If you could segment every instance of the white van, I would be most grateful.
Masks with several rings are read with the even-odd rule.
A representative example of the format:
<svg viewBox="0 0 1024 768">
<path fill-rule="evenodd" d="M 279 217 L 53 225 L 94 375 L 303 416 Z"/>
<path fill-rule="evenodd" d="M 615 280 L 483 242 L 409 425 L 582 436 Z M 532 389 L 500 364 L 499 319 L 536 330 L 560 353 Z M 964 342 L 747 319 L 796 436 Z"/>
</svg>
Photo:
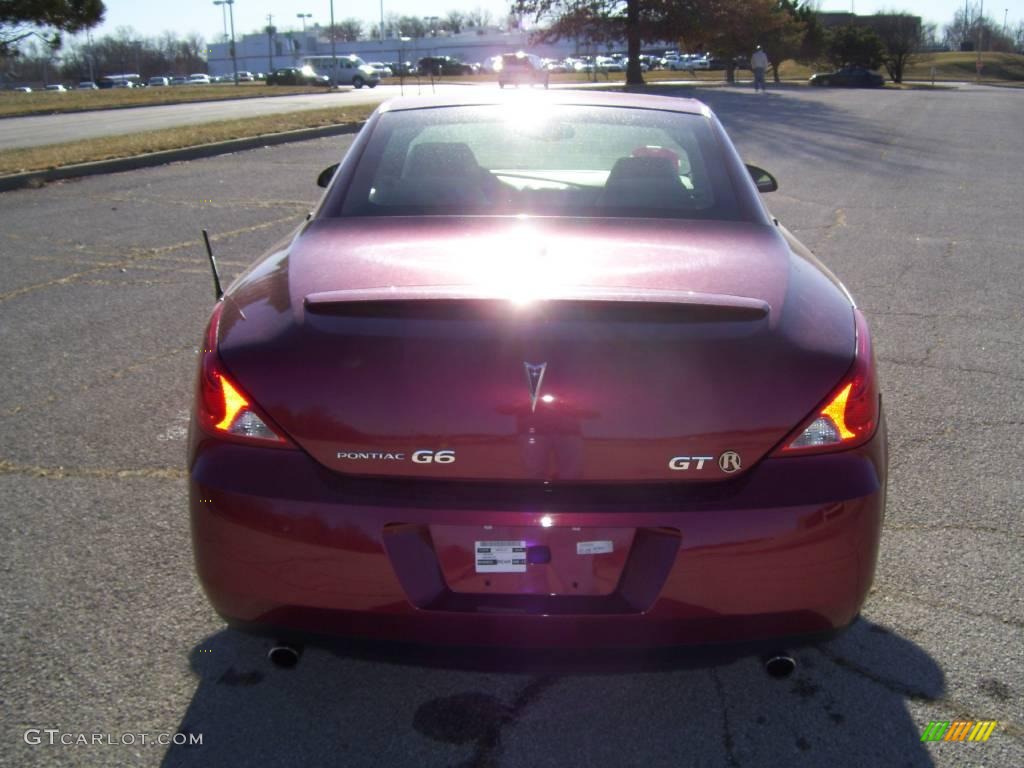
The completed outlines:
<svg viewBox="0 0 1024 768">
<path fill-rule="evenodd" d="M 312 67 L 318 74 L 327 76 L 333 85 L 350 85 L 359 90 L 365 85 L 374 88 L 380 81 L 379 73 L 358 56 L 352 55 L 335 57 L 319 55 L 305 57 L 304 64 Z"/>
</svg>

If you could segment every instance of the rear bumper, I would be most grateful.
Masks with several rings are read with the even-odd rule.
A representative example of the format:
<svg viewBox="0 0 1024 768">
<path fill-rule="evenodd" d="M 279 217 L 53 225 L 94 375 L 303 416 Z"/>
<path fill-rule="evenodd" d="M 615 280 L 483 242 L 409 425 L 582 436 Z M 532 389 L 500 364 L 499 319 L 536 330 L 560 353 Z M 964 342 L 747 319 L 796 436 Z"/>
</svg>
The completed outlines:
<svg viewBox="0 0 1024 768">
<path fill-rule="evenodd" d="M 499 83 L 504 84 L 525 84 L 529 85 L 536 84 L 543 84 L 549 80 L 548 76 L 543 73 L 502 73 L 499 77 Z"/>
<path fill-rule="evenodd" d="M 734 482 L 701 486 L 545 490 L 511 486 L 458 485 L 349 480 L 327 470 L 300 451 L 253 448 L 199 438 L 191 450 L 190 504 L 197 574 L 214 608 L 231 623 L 253 631 L 301 632 L 439 644 L 523 647 L 617 647 L 755 643 L 832 632 L 848 625 L 857 615 L 872 582 L 885 503 L 886 454 L 884 421 L 874 439 L 860 449 L 822 456 L 765 460 Z M 467 539 L 517 535 L 532 528 L 544 536 L 542 519 L 555 531 L 577 531 L 582 540 L 592 530 L 625 529 L 635 532 L 629 555 L 610 588 L 585 595 L 545 593 L 543 589 L 496 589 L 452 587 L 451 552 L 438 554 L 430 531 L 458 531 Z M 551 565 L 530 563 L 531 574 Z"/>
</svg>

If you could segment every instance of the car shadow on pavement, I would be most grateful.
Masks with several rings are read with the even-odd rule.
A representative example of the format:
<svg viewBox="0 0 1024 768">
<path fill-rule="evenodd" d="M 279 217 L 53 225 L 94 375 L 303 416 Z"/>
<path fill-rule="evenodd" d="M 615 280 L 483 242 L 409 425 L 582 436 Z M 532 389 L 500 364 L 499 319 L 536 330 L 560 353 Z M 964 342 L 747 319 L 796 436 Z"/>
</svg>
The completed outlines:
<svg viewBox="0 0 1024 768">
<path fill-rule="evenodd" d="M 944 677 L 939 665 L 914 643 L 862 618 L 837 639 L 793 651 L 798 667 L 788 679 L 769 678 L 757 657 L 694 657 L 684 653 L 571 654 L 493 652 L 462 649 L 444 651 L 362 643 L 307 649 L 295 669 L 277 669 L 265 659 L 272 642 L 230 630 L 219 631 L 191 650 L 190 662 L 199 684 L 177 730 L 202 737 L 202 745 L 169 747 L 163 766 L 389 766 L 598 765 L 806 766 L 933 765 L 920 736 L 925 725 L 909 715 L 907 701 L 932 701 L 944 695 Z"/>
<path fill-rule="evenodd" d="M 755 93 L 747 86 L 696 88 L 689 86 L 670 86 L 653 88 L 646 92 L 662 96 L 697 99 L 711 108 L 722 123 L 742 154 L 746 144 L 759 147 L 759 158 L 771 172 L 771 160 L 776 157 L 796 166 L 803 163 L 827 160 L 851 171 L 897 177 L 934 162 L 935 148 L 909 135 L 900 139 L 899 152 L 888 151 L 894 138 L 881 129 L 875 114 L 888 109 L 900 110 L 909 94 L 901 91 L 836 93 L 783 84 L 769 88 L 765 94 Z"/>
</svg>

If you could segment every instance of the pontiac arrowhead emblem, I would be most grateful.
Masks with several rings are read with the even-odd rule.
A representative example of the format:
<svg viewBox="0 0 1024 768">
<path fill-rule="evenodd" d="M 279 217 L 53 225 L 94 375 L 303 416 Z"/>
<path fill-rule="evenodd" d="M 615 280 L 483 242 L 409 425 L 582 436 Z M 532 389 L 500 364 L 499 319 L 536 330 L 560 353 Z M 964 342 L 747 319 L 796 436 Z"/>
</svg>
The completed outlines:
<svg viewBox="0 0 1024 768">
<path fill-rule="evenodd" d="M 533 364 L 528 362 L 524 362 L 525 371 L 530 394 L 531 412 L 535 412 L 537 399 L 538 399 L 547 363 Z"/>
</svg>

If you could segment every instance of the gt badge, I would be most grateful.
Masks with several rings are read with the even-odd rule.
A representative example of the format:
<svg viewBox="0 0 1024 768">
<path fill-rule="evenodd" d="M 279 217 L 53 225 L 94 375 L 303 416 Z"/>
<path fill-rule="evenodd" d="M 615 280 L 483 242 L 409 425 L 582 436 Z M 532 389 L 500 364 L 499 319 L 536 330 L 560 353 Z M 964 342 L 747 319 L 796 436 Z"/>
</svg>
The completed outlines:
<svg viewBox="0 0 1024 768">
<path fill-rule="evenodd" d="M 703 469 L 705 461 L 709 461 L 713 460 L 713 456 L 676 456 L 669 460 L 669 469 L 677 471 L 688 471 L 692 467 L 698 471 Z"/>
<path fill-rule="evenodd" d="M 732 473 L 741 469 L 741 459 L 739 454 L 733 451 L 726 451 L 721 454 L 718 461 L 719 466 L 722 471 L 726 473 Z"/>
</svg>

